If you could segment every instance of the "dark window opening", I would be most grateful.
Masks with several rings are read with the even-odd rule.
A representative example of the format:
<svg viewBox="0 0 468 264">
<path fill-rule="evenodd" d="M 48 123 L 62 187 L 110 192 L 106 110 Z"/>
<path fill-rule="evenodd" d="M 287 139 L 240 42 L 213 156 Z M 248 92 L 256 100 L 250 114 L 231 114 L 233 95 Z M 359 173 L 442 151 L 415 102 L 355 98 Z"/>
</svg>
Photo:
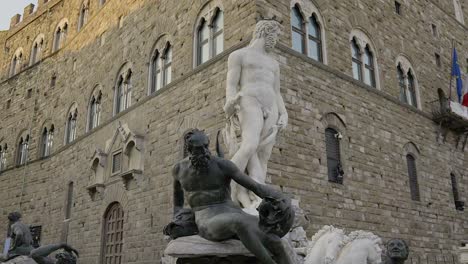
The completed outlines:
<svg viewBox="0 0 468 264">
<path fill-rule="evenodd" d="M 71 217 L 71 213 L 73 205 L 73 198 L 74 184 L 75 183 L 71 182 L 68 184 L 68 188 L 66 204 L 65 219 L 70 219 Z"/>
<path fill-rule="evenodd" d="M 401 15 L 401 3 L 397 1 L 395 1 L 395 13 L 399 15 Z"/>
<path fill-rule="evenodd" d="M 343 177 L 344 173 L 342 167 L 341 160 L 340 141 L 340 134 L 335 130 L 331 128 L 327 128 L 325 131 L 326 147 L 327 160 L 328 174 L 329 181 L 342 184 L 343 182 Z"/>
<path fill-rule="evenodd" d="M 437 26 L 435 24 L 431 24 L 432 34 L 434 37 L 438 37 L 438 35 Z"/>
<path fill-rule="evenodd" d="M 417 177 L 416 162 L 414 156 L 413 156 L 409 154 L 406 157 L 408 170 L 411 199 L 416 201 L 420 201 L 420 197 L 418 181 Z"/>
<path fill-rule="evenodd" d="M 452 191 L 454 199 L 455 206 L 456 210 L 460 211 L 464 211 L 464 202 L 460 200 L 460 198 L 457 181 L 455 174 L 451 173 L 451 179 Z"/>
<path fill-rule="evenodd" d="M 441 67 L 441 59 L 439 54 L 437 53 L 435 53 L 435 60 L 437 67 Z"/>
</svg>

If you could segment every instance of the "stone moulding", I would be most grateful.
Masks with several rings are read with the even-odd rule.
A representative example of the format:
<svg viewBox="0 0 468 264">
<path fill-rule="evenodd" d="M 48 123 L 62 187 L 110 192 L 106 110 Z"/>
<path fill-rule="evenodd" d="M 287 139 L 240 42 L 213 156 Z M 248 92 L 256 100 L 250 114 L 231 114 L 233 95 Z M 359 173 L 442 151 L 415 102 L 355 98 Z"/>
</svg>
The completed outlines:
<svg viewBox="0 0 468 264">
<path fill-rule="evenodd" d="M 86 187 L 86 188 L 92 200 L 93 201 L 95 201 L 97 199 L 102 200 L 104 193 L 105 185 L 102 183 L 96 183 Z"/>
<path fill-rule="evenodd" d="M 130 185 L 131 180 L 135 180 L 137 184 L 140 188 L 143 188 L 148 185 L 147 182 L 147 177 L 144 176 L 142 170 L 133 169 L 132 170 L 126 171 L 119 174 L 117 176 L 121 178 L 125 189 L 129 191 Z"/>
</svg>

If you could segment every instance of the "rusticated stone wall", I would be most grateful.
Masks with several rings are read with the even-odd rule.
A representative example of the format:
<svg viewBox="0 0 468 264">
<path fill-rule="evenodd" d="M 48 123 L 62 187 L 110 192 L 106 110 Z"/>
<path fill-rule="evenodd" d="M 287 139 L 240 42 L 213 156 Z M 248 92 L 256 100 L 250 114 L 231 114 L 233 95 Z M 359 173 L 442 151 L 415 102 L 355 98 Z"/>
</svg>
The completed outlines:
<svg viewBox="0 0 468 264">
<path fill-rule="evenodd" d="M 225 52 L 199 67 L 193 68 L 193 33 L 198 13 L 207 1 L 108 0 L 102 7 L 97 0 L 91 0 L 89 21 L 78 33 L 77 25 L 80 2 L 54 0 L 40 6 L 36 12 L 0 36 L 4 49 L 0 50 L 2 81 L 0 85 L 0 145 L 8 143 L 7 170 L 0 173 L 0 234 L 6 234 L 6 213 L 21 208 L 26 223 L 43 226 L 42 243 L 46 244 L 65 239 L 80 250 L 80 263 L 100 263 L 103 215 L 110 204 L 118 201 L 124 210 L 124 263 L 157 263 L 166 244 L 161 230 L 171 219 L 172 191 L 171 167 L 181 156 L 181 136 L 186 129 L 195 126 L 206 129 L 213 141 L 217 131 L 224 127 L 223 107 L 227 57 L 233 50 L 247 45 L 258 14 L 276 14 L 283 22 L 283 33 L 275 54 L 281 65 L 281 85 L 290 120 L 287 130 L 282 133 L 268 168 L 271 182 L 299 200 L 311 221 L 308 236 L 327 223 L 350 230 L 361 229 L 372 231 L 384 238 L 400 237 L 408 241 L 413 254 L 433 261 L 432 256 L 449 256 L 467 236 L 468 218 L 466 212 L 455 211 L 449 173 L 456 173 L 462 200 L 468 199 L 467 161 L 463 135 L 440 127 L 431 120 L 430 102 L 437 99 L 437 88 L 447 89 L 450 72 L 450 40 L 456 39 L 461 65 L 465 68 L 468 44 L 467 27 L 454 20 L 453 5 L 440 1 L 402 1 L 403 12 L 401 16 L 394 14 L 393 1 L 314 1 L 324 21 L 328 65 L 318 63 L 290 49 L 289 11 L 290 1 L 262 0 L 219 0 L 225 13 Z M 102 188 L 88 188 L 94 184 L 92 162 L 96 149 L 115 151 L 124 148 L 119 128 L 126 125 L 130 132 L 143 138 L 142 149 L 143 163 L 141 176 L 129 181 L 109 172 L 111 155 L 103 165 L 107 169 Z M 365 31 L 373 42 L 379 68 L 380 86 L 378 90 L 352 79 L 349 35 L 354 28 Z M 149 62 L 155 43 L 164 35 L 173 45 L 173 83 L 148 97 Z M 411 61 L 419 85 L 421 108 L 417 109 L 399 102 L 396 75 L 396 58 L 402 53 Z M 343 138 L 341 142 L 345 175 L 343 185 L 328 182 L 325 148 L 325 128 L 329 125 L 339 128 Z M 126 63 L 132 66 L 134 89 L 131 108 L 117 115 L 113 115 L 114 88 L 119 70 Z M 32 42 L 41 33 L 45 35 L 45 47 L 42 61 L 32 66 L 25 66 L 20 73 L 12 77 L 7 74 L 11 58 L 17 48 L 23 47 L 25 59 L 29 59 Z M 91 94 L 97 86 L 103 92 L 101 126 L 86 133 L 87 108 Z M 418 150 L 417 167 L 421 202 L 411 201 L 405 156 L 408 148 Z M 73 102 L 78 105 L 78 137 L 72 144 L 64 145 L 66 115 Z M 31 134 L 29 162 L 26 166 L 14 167 L 17 138 L 25 131 Z M 53 123 L 56 129 L 51 157 L 39 158 L 40 134 L 45 123 Z M 52 54 L 51 47 L 55 27 L 65 17 L 69 22 L 67 41 L 63 49 Z M 71 218 L 65 221 L 67 186 L 70 181 L 75 182 Z M 431 32 L 431 23 L 437 23 L 440 36 L 435 40 Z M 434 52 L 439 52 L 443 61 L 440 68 L 435 65 Z M 54 73 L 57 77 L 56 87 L 50 88 L 50 79 Z M 11 100 L 7 110 L 6 100 Z"/>
</svg>

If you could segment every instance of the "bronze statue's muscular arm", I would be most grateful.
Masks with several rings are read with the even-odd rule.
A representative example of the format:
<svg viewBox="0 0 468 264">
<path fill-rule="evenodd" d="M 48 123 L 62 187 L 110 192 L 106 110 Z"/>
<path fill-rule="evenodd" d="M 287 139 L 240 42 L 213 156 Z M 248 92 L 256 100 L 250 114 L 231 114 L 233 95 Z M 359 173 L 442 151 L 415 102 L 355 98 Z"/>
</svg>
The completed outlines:
<svg viewBox="0 0 468 264">
<path fill-rule="evenodd" d="M 280 197 L 283 195 L 279 192 L 270 187 L 264 184 L 260 184 L 251 178 L 240 171 L 234 163 L 228 160 L 220 160 L 220 165 L 225 172 L 235 181 L 242 186 L 249 190 L 254 192 L 258 196 L 261 198 L 270 197 Z"/>
<path fill-rule="evenodd" d="M 55 261 L 47 257 L 49 255 L 55 251 L 60 249 L 64 249 L 65 251 L 72 252 L 78 257 L 79 256 L 78 251 L 67 244 L 63 243 L 61 244 L 56 244 L 44 246 L 38 248 L 31 251 L 31 256 L 34 260 L 36 262 L 39 264 L 55 264 Z"/>
<path fill-rule="evenodd" d="M 173 182 L 174 188 L 173 194 L 174 204 L 174 210 L 173 212 L 175 216 L 177 212 L 183 208 L 184 204 L 184 192 L 179 180 L 178 179 L 178 175 L 181 168 L 180 167 L 180 163 L 177 163 L 174 167 L 172 171 L 172 172 L 174 179 L 174 184 Z"/>
</svg>

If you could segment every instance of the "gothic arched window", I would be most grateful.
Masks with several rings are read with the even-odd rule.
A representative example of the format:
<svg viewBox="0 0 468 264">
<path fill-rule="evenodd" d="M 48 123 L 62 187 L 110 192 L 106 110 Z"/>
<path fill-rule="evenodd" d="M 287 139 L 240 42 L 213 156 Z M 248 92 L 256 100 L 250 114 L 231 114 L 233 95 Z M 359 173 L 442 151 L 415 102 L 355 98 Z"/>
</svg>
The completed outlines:
<svg viewBox="0 0 468 264">
<path fill-rule="evenodd" d="M 78 31 L 87 23 L 89 11 L 89 3 L 85 2 L 82 5 L 79 16 L 78 25 Z"/>
<path fill-rule="evenodd" d="M 37 41 L 34 41 L 32 49 L 31 54 L 30 64 L 32 65 L 38 62 L 41 58 L 44 41 L 43 37 L 39 37 L 35 40 Z"/>
<path fill-rule="evenodd" d="M 70 143 L 76 139 L 76 135 L 77 119 L 77 109 L 73 109 L 75 110 L 70 111 L 67 118 L 66 131 L 66 138 L 65 142 L 66 144 Z"/>
<path fill-rule="evenodd" d="M 63 47 L 63 45 L 65 42 L 68 30 L 68 22 L 64 21 L 66 22 L 61 22 L 57 27 L 54 35 L 54 39 L 53 52 L 57 51 L 58 50 Z"/>
<path fill-rule="evenodd" d="M 123 234 L 124 216 L 124 212 L 120 204 L 116 202 L 109 206 L 104 217 L 104 230 L 103 234 L 102 257 L 102 263 L 118 264 L 122 264 L 123 250 Z"/>
<path fill-rule="evenodd" d="M 18 144 L 17 159 L 17 165 L 25 165 L 28 159 L 29 139 L 29 135 L 26 135 L 21 137 Z"/>
<path fill-rule="evenodd" d="M 292 38 L 292 48 L 297 51 L 301 53 L 306 54 L 305 42 L 306 30 L 304 20 L 298 6 L 297 5 L 292 8 L 291 12 L 291 16 Z"/>
<path fill-rule="evenodd" d="M 54 127 L 52 124 L 49 130 L 47 127 L 44 127 L 42 134 L 41 141 L 41 157 L 46 157 L 50 155 L 53 143 Z"/>
<path fill-rule="evenodd" d="M 98 126 L 99 126 L 100 121 L 101 107 L 101 103 L 102 93 L 99 91 L 96 95 L 92 95 L 91 99 L 89 103 L 88 118 L 88 131 L 90 131 Z"/>
<path fill-rule="evenodd" d="M 118 80 L 115 91 L 115 114 L 117 114 L 123 111 L 131 106 L 132 92 L 132 73 L 131 69 L 128 69 L 120 74 Z"/>
<path fill-rule="evenodd" d="M 203 16 L 197 21 L 199 21 L 194 35 L 196 40 L 194 61 L 195 61 L 194 67 L 202 64 L 221 53 L 224 49 L 224 11 L 216 6 L 216 10 L 202 10 Z"/>
<path fill-rule="evenodd" d="M 15 54 L 12 60 L 10 68 L 10 77 L 15 75 L 20 72 L 22 66 L 23 54 L 22 49 L 19 49 Z"/>
<path fill-rule="evenodd" d="M 405 57 L 401 56 L 401 57 L 397 58 L 397 74 L 398 82 L 400 93 L 399 97 L 401 102 L 408 104 L 417 108 L 419 107 L 418 88 L 418 84 L 413 69 L 408 61 Z"/>
</svg>

